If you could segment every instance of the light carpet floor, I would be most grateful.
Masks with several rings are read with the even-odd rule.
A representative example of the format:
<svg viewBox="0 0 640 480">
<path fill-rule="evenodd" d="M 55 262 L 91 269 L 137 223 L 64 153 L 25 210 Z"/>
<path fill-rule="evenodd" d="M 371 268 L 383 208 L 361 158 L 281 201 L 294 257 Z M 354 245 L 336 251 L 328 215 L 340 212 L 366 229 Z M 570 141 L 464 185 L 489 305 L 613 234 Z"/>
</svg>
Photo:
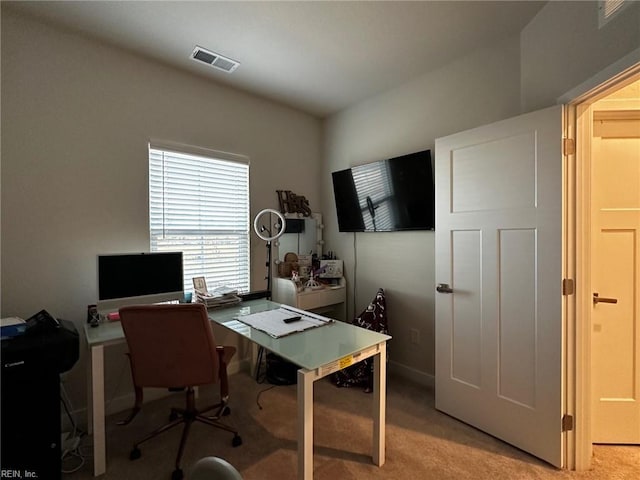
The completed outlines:
<svg viewBox="0 0 640 480">
<path fill-rule="evenodd" d="M 390 377 L 388 381 L 386 443 L 386 462 L 381 468 L 373 465 L 370 457 L 372 438 L 372 396 L 359 389 L 336 388 L 327 379 L 315 383 L 314 480 L 388 479 L 393 480 L 450 479 L 473 479 L 508 480 L 523 479 L 640 480 L 640 446 L 595 446 L 591 471 L 571 472 L 557 469 L 501 441 L 435 410 L 433 390 L 400 378 Z M 205 456 L 220 456 L 240 470 L 244 480 L 284 480 L 296 478 L 296 386 L 269 388 L 269 384 L 258 384 L 245 373 L 230 376 L 232 413 L 224 420 L 238 429 L 244 444 L 236 448 L 231 447 L 231 434 L 196 422 L 192 428 L 183 461 L 183 469 L 186 473 L 194 462 Z M 151 440 L 142 446 L 142 457 L 134 462 L 128 459 L 132 443 L 166 421 L 170 406 L 183 406 L 183 394 L 174 395 L 149 403 L 129 426 L 116 426 L 116 421 L 124 418 L 127 412 L 107 418 L 107 472 L 100 480 L 170 480 L 181 431 L 180 427 Z M 92 480 L 92 459 L 87 457 L 86 462 L 77 472 L 63 475 L 64 480 Z M 215 389 L 201 389 L 199 405 L 215 402 Z M 90 454 L 90 437 L 83 439 L 81 453 Z M 68 458 L 62 466 L 66 469 L 74 468 L 78 458 Z"/>
</svg>

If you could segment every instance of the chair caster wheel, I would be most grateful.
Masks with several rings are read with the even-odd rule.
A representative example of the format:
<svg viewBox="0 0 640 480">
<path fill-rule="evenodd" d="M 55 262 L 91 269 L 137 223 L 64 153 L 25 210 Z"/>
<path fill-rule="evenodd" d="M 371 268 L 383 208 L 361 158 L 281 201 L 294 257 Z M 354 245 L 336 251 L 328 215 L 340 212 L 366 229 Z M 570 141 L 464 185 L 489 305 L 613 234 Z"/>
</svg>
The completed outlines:
<svg viewBox="0 0 640 480">
<path fill-rule="evenodd" d="M 139 448 L 135 447 L 131 450 L 129 457 L 130 460 L 136 460 L 140 458 L 141 456 L 141 451 Z"/>
<path fill-rule="evenodd" d="M 182 469 L 178 468 L 172 472 L 172 480 L 182 480 L 184 476 Z"/>
<path fill-rule="evenodd" d="M 235 447 L 242 445 L 242 438 L 238 435 L 236 434 L 233 439 L 232 442 L 232 446 Z"/>
<path fill-rule="evenodd" d="M 230 415 L 231 412 L 230 407 L 226 406 L 222 409 L 221 416 L 226 416 Z"/>
</svg>

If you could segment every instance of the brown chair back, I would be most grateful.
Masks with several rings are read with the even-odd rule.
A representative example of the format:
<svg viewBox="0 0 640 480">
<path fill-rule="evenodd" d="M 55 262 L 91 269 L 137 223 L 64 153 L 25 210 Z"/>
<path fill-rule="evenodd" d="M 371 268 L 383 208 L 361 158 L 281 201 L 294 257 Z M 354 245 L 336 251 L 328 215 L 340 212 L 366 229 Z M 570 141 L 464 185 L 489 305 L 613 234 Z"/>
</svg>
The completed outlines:
<svg viewBox="0 0 640 480">
<path fill-rule="evenodd" d="M 120 308 L 120 319 L 129 349 L 132 375 L 134 386 L 142 387 L 176 388 L 209 384 L 218 382 L 219 362 L 215 341 L 206 308 L 202 303 L 187 304 L 139 305 Z"/>
</svg>

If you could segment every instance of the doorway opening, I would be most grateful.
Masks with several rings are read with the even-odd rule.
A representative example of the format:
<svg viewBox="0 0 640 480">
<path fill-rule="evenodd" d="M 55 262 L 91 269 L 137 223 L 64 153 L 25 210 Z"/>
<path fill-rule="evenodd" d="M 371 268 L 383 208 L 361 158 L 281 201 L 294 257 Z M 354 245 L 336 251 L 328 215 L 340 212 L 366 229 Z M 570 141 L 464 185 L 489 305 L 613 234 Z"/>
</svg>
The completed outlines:
<svg viewBox="0 0 640 480">
<path fill-rule="evenodd" d="M 640 63 L 624 72 L 605 82 L 570 104 L 570 111 L 575 127 L 576 148 L 575 163 L 575 278 L 576 282 L 574 323 L 575 333 L 575 408 L 576 420 L 574 469 L 588 470 L 594 451 L 594 444 L 640 445 L 640 170 Z"/>
</svg>

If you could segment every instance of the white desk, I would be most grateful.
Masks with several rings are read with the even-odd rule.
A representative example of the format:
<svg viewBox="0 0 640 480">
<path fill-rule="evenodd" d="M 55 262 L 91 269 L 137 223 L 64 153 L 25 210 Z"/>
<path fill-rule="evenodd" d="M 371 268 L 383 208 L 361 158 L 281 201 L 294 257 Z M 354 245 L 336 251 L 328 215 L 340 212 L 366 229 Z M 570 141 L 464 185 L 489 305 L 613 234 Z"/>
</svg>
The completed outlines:
<svg viewBox="0 0 640 480">
<path fill-rule="evenodd" d="M 372 452 L 373 463 L 381 467 L 385 461 L 386 365 L 386 342 L 392 337 L 340 322 L 335 322 L 327 325 L 277 339 L 273 338 L 234 319 L 239 315 L 279 308 L 279 304 L 264 300 L 253 300 L 228 308 L 209 311 L 209 317 L 215 322 L 302 367 L 298 371 L 297 395 L 298 409 L 298 479 L 309 480 L 313 479 L 313 383 L 329 374 L 370 357 L 374 357 L 373 445 Z M 93 328 L 85 324 L 85 333 L 90 353 L 88 423 L 93 434 L 94 454 L 94 477 L 106 473 L 105 411 L 104 382 L 104 346 L 125 341 L 120 322 L 109 322 Z"/>
</svg>

